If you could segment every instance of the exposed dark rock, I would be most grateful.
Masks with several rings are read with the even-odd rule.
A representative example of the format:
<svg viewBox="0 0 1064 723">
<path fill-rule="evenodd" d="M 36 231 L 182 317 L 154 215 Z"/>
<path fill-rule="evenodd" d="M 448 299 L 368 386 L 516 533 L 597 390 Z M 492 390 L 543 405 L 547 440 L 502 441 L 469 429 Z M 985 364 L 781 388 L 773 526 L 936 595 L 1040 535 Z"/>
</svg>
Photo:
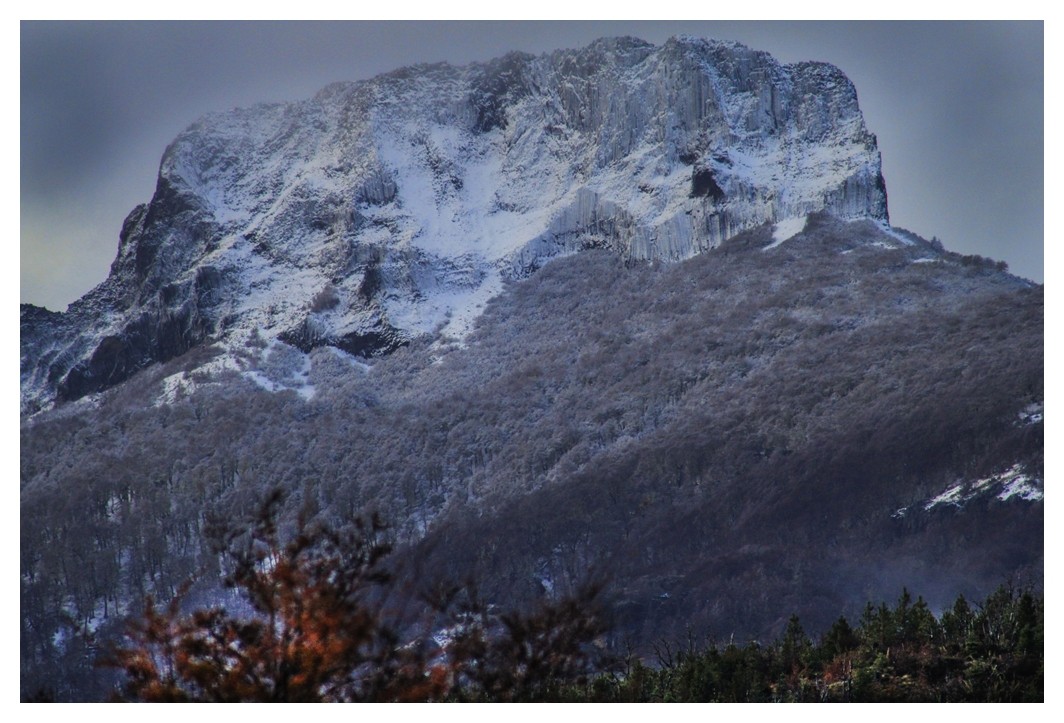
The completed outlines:
<svg viewBox="0 0 1064 723">
<path fill-rule="evenodd" d="M 529 82 L 526 76 L 527 67 L 534 57 L 528 54 L 514 52 L 506 55 L 485 65 L 473 80 L 469 99 L 476 115 L 474 130 L 483 133 L 506 126 L 506 112 L 507 106 L 530 92 Z"/>
<path fill-rule="evenodd" d="M 144 313 L 119 333 L 104 337 L 92 352 L 89 358 L 74 365 L 58 385 L 57 393 L 60 400 L 69 401 L 106 389 L 124 381 L 135 373 L 151 364 L 172 359 L 186 352 L 207 339 L 213 330 L 211 322 L 200 314 L 195 304 L 187 303 L 175 309 Z"/>
<path fill-rule="evenodd" d="M 724 192 L 717 183 L 714 176 L 713 171 L 707 168 L 696 168 L 692 173 L 692 179 L 690 197 L 709 197 L 717 201 L 722 200 L 725 196 Z"/>
<path fill-rule="evenodd" d="M 373 258 L 366 264 L 363 275 L 363 279 L 358 288 L 358 294 L 360 298 L 367 302 L 372 301 L 382 287 L 382 276 L 380 268 L 380 260 L 377 258 Z"/>
<path fill-rule="evenodd" d="M 408 345 L 409 342 L 401 337 L 394 328 L 384 327 L 381 331 L 354 332 L 340 337 L 334 341 L 332 345 L 351 354 L 368 358 L 377 357 L 389 354 L 404 346 Z"/>
<path fill-rule="evenodd" d="M 377 329 L 367 331 L 353 332 L 340 336 L 332 336 L 312 317 L 308 317 L 296 327 L 282 333 L 278 338 L 285 343 L 295 347 L 306 353 L 323 346 L 332 346 L 351 354 L 365 358 L 380 357 L 391 353 L 409 343 L 396 329 L 381 323 Z"/>
</svg>

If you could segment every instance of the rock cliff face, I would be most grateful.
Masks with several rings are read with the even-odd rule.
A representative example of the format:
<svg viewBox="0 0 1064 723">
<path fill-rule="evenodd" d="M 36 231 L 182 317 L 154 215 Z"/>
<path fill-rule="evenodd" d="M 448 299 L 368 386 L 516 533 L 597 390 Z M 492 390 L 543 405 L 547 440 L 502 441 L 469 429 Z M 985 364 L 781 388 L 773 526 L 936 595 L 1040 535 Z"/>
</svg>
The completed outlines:
<svg viewBox="0 0 1064 723">
<path fill-rule="evenodd" d="M 367 357 L 388 353 L 416 336 L 438 332 L 459 339 L 506 280 L 525 277 L 553 257 L 589 248 L 608 247 L 629 260 L 683 260 L 714 247 L 743 230 L 824 210 L 838 217 L 887 220 L 887 201 L 875 138 L 864 125 L 853 86 L 836 67 L 819 63 L 778 64 L 771 56 L 736 44 L 677 37 L 659 47 L 624 37 L 539 57 L 517 54 L 460 68 L 443 65 L 409 67 L 365 82 L 334 84 L 304 102 L 260 106 L 207 117 L 186 130 L 165 150 L 154 197 L 127 217 L 109 278 L 61 315 L 23 306 L 21 372 L 23 414 L 105 389 L 152 363 L 171 358 L 209 340 L 237 346 L 253 336 L 284 341 L 305 350 L 327 344 Z"/>
</svg>

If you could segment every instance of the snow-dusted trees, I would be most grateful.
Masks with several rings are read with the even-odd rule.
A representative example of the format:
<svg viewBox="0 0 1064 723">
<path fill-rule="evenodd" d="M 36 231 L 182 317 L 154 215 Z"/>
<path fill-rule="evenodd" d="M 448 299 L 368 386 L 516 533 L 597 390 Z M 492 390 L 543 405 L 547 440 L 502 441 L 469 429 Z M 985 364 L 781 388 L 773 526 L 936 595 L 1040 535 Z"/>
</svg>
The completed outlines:
<svg viewBox="0 0 1064 723">
<path fill-rule="evenodd" d="M 615 579 L 625 580 L 625 623 L 653 628 L 722 625 L 755 632 L 781 610 L 792 608 L 813 626 L 833 622 L 809 617 L 804 605 L 885 594 L 916 579 L 878 580 L 879 561 L 919 559 L 964 583 L 998 582 L 1004 571 L 1040 566 L 1040 506 L 989 497 L 966 510 L 891 517 L 961 479 L 980 480 L 1019 463 L 1034 477 L 1041 475 L 1042 422 L 1022 422 L 1020 412 L 1043 399 L 1043 291 L 988 268 L 954 262 L 914 263 L 928 248 L 895 244 L 874 226 L 812 218 L 801 237 L 764 252 L 772 231 L 761 229 L 675 266 L 625 263 L 612 253 L 592 251 L 553 261 L 491 302 L 465 347 L 418 341 L 368 366 L 324 348 L 310 354 L 313 398 L 263 390 L 234 372 L 214 378 L 188 369 L 210 357 L 207 349 L 145 371 L 90 405 L 41 415 L 23 426 L 21 446 L 23 641 L 27 685 L 68 651 L 65 619 L 91 630 L 151 594 L 164 602 L 191 572 L 207 580 L 216 562 L 203 541 L 203 525 L 211 513 L 237 518 L 275 485 L 288 490 L 287 520 L 306 509 L 337 528 L 367 510 L 381 511 L 402 543 L 436 543 L 440 564 L 458 580 L 474 573 L 494 602 L 531 597 L 546 585 L 578 581 L 582 566 L 608 566 Z M 186 370 L 200 387 L 158 404 L 163 381 Z M 303 369 L 300 351 L 285 349 L 291 365 Z"/>
</svg>

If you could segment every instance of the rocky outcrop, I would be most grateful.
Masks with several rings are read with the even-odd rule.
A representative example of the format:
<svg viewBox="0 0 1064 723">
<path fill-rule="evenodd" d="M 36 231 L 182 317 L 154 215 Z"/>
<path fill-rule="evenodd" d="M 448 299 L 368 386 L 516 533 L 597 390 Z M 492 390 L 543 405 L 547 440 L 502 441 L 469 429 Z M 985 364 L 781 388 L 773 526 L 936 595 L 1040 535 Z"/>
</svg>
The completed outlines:
<svg viewBox="0 0 1064 723">
<path fill-rule="evenodd" d="M 865 127 L 852 83 L 835 67 L 819 63 L 778 64 L 770 55 L 737 44 L 678 37 L 659 47 L 627 37 L 537 57 L 515 53 L 484 64 L 415 66 L 362 82 L 333 84 L 305 102 L 259 106 L 204 118 L 181 134 L 163 155 L 155 195 L 126 218 L 110 278 L 60 316 L 22 310 L 22 412 L 108 388 L 151 363 L 175 356 L 207 340 L 238 345 L 252 335 L 283 339 L 304 349 L 327 343 L 368 357 L 387 352 L 421 334 L 464 335 L 481 307 L 508 278 L 521 278 L 560 254 L 605 246 L 632 260 L 688 259 L 751 227 L 825 210 L 839 217 L 887 219 L 887 201 L 875 138 Z"/>
</svg>

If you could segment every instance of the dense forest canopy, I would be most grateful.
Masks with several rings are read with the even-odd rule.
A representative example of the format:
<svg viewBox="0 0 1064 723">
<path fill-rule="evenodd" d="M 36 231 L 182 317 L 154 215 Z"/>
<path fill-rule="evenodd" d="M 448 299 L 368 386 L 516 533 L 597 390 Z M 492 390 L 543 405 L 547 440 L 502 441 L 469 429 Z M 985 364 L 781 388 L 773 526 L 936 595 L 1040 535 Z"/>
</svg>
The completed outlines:
<svg viewBox="0 0 1064 723">
<path fill-rule="evenodd" d="M 591 250 L 553 261 L 492 301 L 467 340 L 423 339 L 369 364 L 327 347 L 305 353 L 281 343 L 250 343 L 235 361 L 208 345 L 146 370 L 115 389 L 25 420 L 21 432 L 21 630 L 23 694 L 47 685 L 61 698 L 100 697 L 111 685 L 91 665 L 97 653 L 84 634 L 112 640 L 147 594 L 168 602 L 193 577 L 186 605 L 225 600 L 220 563 L 206 539 L 213 521 L 238 519 L 275 486 L 287 491 L 281 529 L 303 518 L 340 528 L 374 511 L 390 522 L 396 556 L 453 580 L 476 579 L 483 598 L 504 607 L 575 591 L 591 574 L 607 581 L 602 600 L 613 613 L 614 646 L 628 639 L 636 655 L 650 661 L 660 639 L 775 640 L 786 632 L 792 612 L 814 637 L 830 630 L 840 615 L 857 622 L 866 602 L 894 599 L 902 587 L 920 591 L 936 622 L 959 595 L 982 600 L 1007 578 L 1041 589 L 1043 555 L 1043 291 L 984 260 L 947 254 L 922 262 L 929 242 L 895 243 L 873 222 L 844 223 L 820 214 L 789 242 L 770 249 L 771 226 L 761 227 L 681 264 L 625 263 L 611 252 Z"/>
</svg>

